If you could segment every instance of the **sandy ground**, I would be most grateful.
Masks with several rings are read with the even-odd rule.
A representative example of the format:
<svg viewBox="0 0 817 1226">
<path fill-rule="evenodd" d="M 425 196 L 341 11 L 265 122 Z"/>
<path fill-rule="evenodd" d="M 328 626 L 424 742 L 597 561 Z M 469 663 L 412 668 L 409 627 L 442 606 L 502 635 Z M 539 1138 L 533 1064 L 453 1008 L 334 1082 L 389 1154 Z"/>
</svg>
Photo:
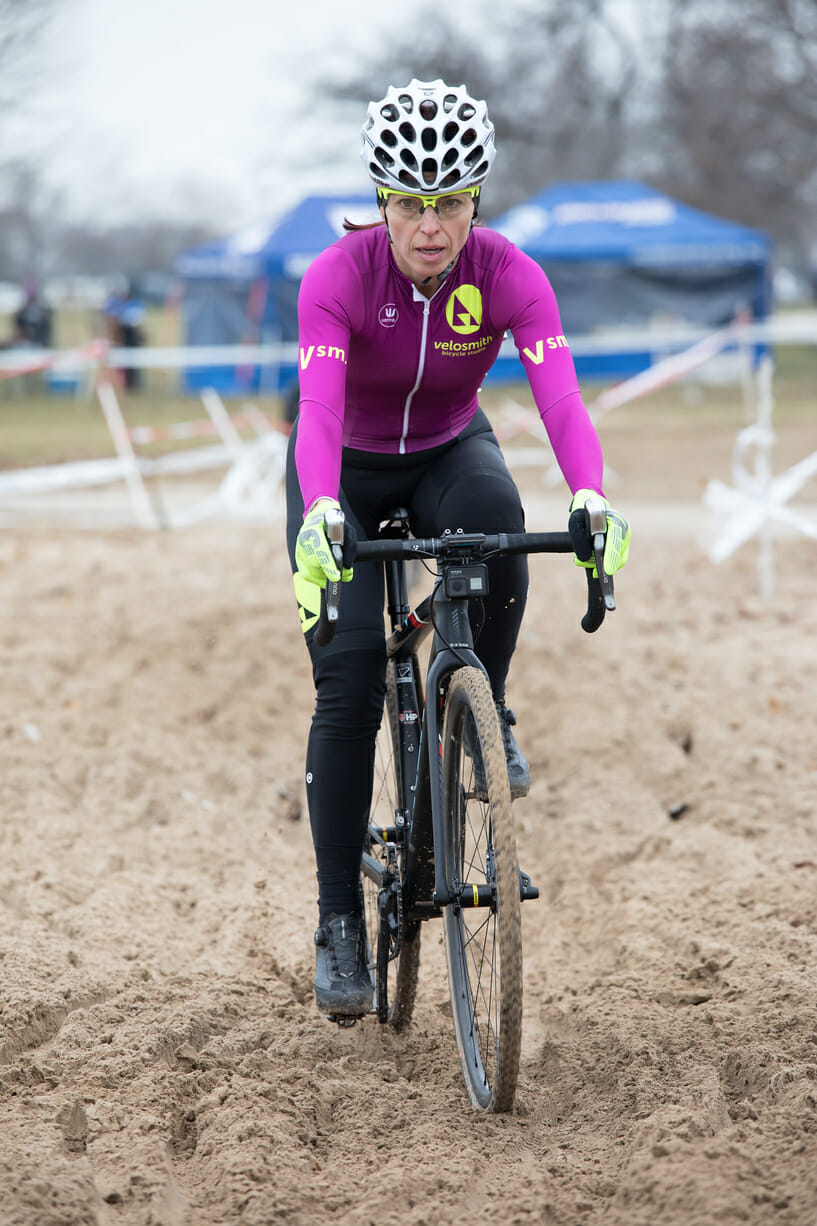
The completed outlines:
<svg viewBox="0 0 817 1226">
<path fill-rule="evenodd" d="M 527 1223 L 638 1226 L 748 1223 L 810 1226 L 817 1221 L 817 607 L 814 598 L 817 544 L 788 536 L 778 542 L 774 598 L 759 597 L 754 544 L 718 568 L 700 550 L 702 477 L 728 474 L 729 436 L 644 438 L 624 425 L 607 430 L 609 460 L 619 473 L 615 500 L 632 515 L 633 558 L 617 584 L 618 610 L 594 638 L 577 629 L 584 581 L 566 559 L 538 559 L 510 691 L 535 783 L 516 811 L 521 862 L 540 884 L 542 899 L 524 907 L 526 987 L 522 1068 L 515 1112 L 487 1119 L 470 1110 L 460 1081 L 437 927 L 427 928 L 416 1023 L 400 1037 L 369 1021 L 343 1032 L 317 1014 L 311 992 L 315 884 L 300 772 L 312 693 L 278 529 L 211 524 L 175 534 L 83 528 L 30 515 L 0 532 L 0 636 L 4 672 L 0 711 L 0 1223 L 4 1226 L 210 1226 L 219 1223 Z M 524 471 L 532 527 L 561 527 L 565 504 Z M 813 424 L 782 444 L 793 459 L 817 447 Z"/>
</svg>

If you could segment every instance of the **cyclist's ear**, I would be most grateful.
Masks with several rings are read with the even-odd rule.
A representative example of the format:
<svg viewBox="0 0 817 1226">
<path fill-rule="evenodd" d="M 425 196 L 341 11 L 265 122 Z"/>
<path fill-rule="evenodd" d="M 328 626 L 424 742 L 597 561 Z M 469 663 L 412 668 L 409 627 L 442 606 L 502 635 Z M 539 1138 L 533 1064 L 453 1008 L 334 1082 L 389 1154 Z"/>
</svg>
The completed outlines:
<svg viewBox="0 0 817 1226">
<path fill-rule="evenodd" d="M 357 534 L 354 526 L 347 518 L 344 525 L 343 564 L 344 568 L 352 568 L 355 559 L 357 547 Z"/>
<path fill-rule="evenodd" d="M 570 513 L 568 527 L 575 554 L 580 562 L 589 562 L 594 556 L 592 537 L 589 528 L 589 517 L 583 505 Z"/>
</svg>

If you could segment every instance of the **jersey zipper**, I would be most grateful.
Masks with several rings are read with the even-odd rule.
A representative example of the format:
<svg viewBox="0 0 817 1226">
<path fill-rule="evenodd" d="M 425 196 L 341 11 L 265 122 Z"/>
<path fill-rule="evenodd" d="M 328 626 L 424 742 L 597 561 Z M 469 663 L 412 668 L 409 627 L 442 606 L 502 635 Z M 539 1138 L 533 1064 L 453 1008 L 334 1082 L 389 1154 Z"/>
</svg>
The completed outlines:
<svg viewBox="0 0 817 1226">
<path fill-rule="evenodd" d="M 419 360 L 416 381 L 405 402 L 402 431 L 399 446 L 399 454 L 406 454 L 406 441 L 409 425 L 411 405 L 423 375 L 427 342 L 428 325 L 431 301 L 418 293 L 415 287 L 413 293 L 416 301 L 421 300 L 424 305 Z"/>
</svg>

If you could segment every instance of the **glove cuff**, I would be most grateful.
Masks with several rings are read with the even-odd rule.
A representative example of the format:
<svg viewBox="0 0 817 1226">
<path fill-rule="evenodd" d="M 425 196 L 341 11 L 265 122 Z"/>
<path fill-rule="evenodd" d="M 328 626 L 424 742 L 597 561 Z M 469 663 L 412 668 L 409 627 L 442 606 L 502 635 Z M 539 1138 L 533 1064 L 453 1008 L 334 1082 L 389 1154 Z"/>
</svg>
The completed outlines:
<svg viewBox="0 0 817 1226">
<path fill-rule="evenodd" d="M 607 501 L 603 494 L 593 489 L 588 488 L 584 488 L 577 491 L 573 496 L 570 506 L 570 512 L 583 508 L 588 499 L 593 498 L 601 498 L 607 507 Z"/>
<path fill-rule="evenodd" d="M 339 502 L 334 498 L 324 495 L 316 498 L 304 512 L 304 520 L 308 516 L 314 513 L 324 514 L 328 509 L 335 508 L 339 509 Z"/>
</svg>

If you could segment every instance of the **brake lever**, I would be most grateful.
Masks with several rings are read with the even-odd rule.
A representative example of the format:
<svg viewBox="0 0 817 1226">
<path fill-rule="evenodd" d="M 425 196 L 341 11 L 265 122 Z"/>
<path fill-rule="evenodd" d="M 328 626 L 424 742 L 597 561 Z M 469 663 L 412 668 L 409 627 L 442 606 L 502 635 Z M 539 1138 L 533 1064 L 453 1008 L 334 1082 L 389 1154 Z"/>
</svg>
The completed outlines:
<svg viewBox="0 0 817 1226">
<path fill-rule="evenodd" d="M 613 577 L 604 570 L 603 560 L 607 520 L 606 505 L 602 499 L 595 497 L 586 499 L 585 508 L 587 513 L 589 530 L 591 535 L 596 568 L 601 589 L 602 596 L 606 610 L 613 610 L 617 607 L 615 602 Z"/>
<path fill-rule="evenodd" d="M 325 514 L 326 533 L 334 560 L 342 577 L 343 563 L 343 550 L 345 518 L 342 511 L 331 507 Z M 337 581 L 327 580 L 325 590 L 326 613 L 327 619 L 330 623 L 336 622 L 338 618 L 342 583 L 342 579 Z"/>
</svg>

